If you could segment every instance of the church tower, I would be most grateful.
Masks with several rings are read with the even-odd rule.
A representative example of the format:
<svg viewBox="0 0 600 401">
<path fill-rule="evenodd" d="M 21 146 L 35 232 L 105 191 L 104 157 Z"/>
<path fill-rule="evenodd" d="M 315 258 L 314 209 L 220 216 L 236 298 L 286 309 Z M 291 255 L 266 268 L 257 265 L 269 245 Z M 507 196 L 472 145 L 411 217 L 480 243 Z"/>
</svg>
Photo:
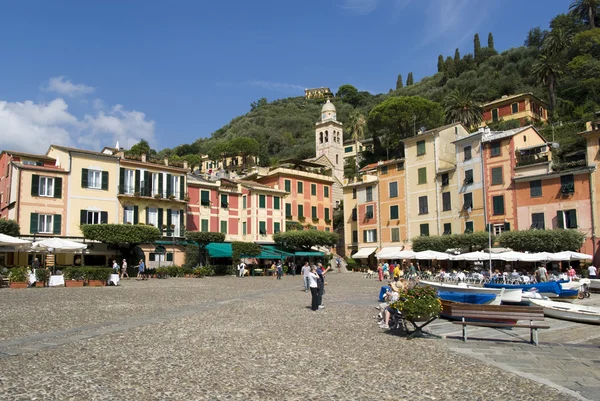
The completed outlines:
<svg viewBox="0 0 600 401">
<path fill-rule="evenodd" d="M 323 155 L 327 156 L 332 165 L 332 174 L 341 182 L 343 182 L 344 169 L 343 148 L 343 126 L 341 122 L 337 121 L 336 116 L 336 107 L 328 100 L 323 106 L 321 112 L 321 119 L 316 124 L 316 134 L 315 138 L 316 144 L 316 156 L 317 158 Z"/>
</svg>

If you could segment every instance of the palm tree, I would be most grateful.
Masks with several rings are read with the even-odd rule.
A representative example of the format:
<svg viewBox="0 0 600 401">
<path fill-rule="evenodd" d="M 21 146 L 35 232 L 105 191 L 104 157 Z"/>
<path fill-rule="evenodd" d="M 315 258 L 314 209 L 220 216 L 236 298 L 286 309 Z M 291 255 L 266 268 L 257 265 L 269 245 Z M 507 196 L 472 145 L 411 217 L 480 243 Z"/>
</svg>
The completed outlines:
<svg viewBox="0 0 600 401">
<path fill-rule="evenodd" d="M 588 22 L 591 30 L 595 28 L 595 18 L 599 8 L 600 4 L 600 0 L 576 0 L 569 6 L 570 14 L 577 16 L 583 20 Z"/>
<path fill-rule="evenodd" d="M 541 54 L 537 63 L 532 66 L 531 72 L 535 75 L 547 86 L 549 94 L 551 111 L 554 111 L 556 106 L 556 98 L 555 87 L 557 79 L 564 73 L 562 63 L 557 56 L 546 54 Z"/>
<path fill-rule="evenodd" d="M 444 101 L 445 107 L 446 120 L 450 123 L 455 122 L 461 122 L 464 126 L 470 130 L 478 127 L 483 119 L 483 107 L 473 99 L 473 91 L 463 88 L 458 88 L 451 91 L 446 97 Z"/>
<path fill-rule="evenodd" d="M 349 127 L 349 132 L 351 136 L 355 143 L 355 148 L 356 154 L 355 158 L 356 170 L 356 175 L 358 178 L 359 164 L 359 160 L 358 141 L 364 138 L 364 130 L 366 123 L 366 119 L 363 114 L 359 112 L 355 112 L 350 116 Z"/>
<path fill-rule="evenodd" d="M 570 30 L 566 30 L 562 28 L 557 28 L 552 30 L 550 34 L 546 36 L 545 40 L 544 40 L 542 49 L 545 54 L 552 56 L 561 56 L 569 47 L 572 41 L 574 35 Z"/>
</svg>

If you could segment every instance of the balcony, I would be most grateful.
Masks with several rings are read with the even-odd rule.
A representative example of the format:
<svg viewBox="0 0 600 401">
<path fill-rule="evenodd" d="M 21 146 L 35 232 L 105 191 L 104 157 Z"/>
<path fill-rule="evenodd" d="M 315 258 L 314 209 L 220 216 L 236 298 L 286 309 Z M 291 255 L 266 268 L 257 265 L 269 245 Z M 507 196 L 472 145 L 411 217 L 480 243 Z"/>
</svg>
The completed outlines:
<svg viewBox="0 0 600 401">
<path fill-rule="evenodd" d="M 525 166 L 541 163 L 548 162 L 549 160 L 549 156 L 547 152 L 543 153 L 531 154 L 527 155 L 517 154 L 516 167 L 520 167 Z"/>
<path fill-rule="evenodd" d="M 147 198 L 153 198 L 159 200 L 169 200 L 183 202 L 189 202 L 189 194 L 186 192 L 181 193 L 178 189 L 169 193 L 165 191 L 160 191 L 152 189 L 150 186 L 146 186 L 142 185 L 137 188 L 133 186 L 125 184 L 121 184 L 118 188 L 118 196 L 131 196 Z"/>
</svg>

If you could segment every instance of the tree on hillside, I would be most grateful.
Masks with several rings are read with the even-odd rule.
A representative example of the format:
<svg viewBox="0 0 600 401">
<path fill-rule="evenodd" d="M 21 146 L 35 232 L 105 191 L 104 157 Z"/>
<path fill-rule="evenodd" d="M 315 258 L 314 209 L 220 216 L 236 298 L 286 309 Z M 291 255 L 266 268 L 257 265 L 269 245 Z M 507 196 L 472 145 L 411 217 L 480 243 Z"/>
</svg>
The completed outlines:
<svg viewBox="0 0 600 401">
<path fill-rule="evenodd" d="M 233 155 L 234 153 L 233 149 L 230 146 L 230 141 L 223 141 L 218 143 L 209 150 L 207 154 L 210 160 L 216 163 L 224 161 L 227 157 Z"/>
<path fill-rule="evenodd" d="M 600 6 L 600 0 L 575 0 L 569 7 L 571 14 L 578 17 L 583 21 L 589 24 L 590 29 L 594 29 L 596 16 L 598 14 L 598 10 Z"/>
<path fill-rule="evenodd" d="M 406 86 L 410 86 L 414 84 L 413 75 L 413 73 L 409 71 L 406 83 Z"/>
<path fill-rule="evenodd" d="M 446 79 L 448 79 L 455 78 L 457 75 L 456 64 L 453 58 L 449 56 L 448 56 L 445 62 L 445 75 Z"/>
<path fill-rule="evenodd" d="M 374 146 L 381 136 L 387 136 L 386 143 L 391 153 L 391 157 L 394 157 L 393 152 L 402 150 L 400 140 L 407 137 L 413 136 L 418 128 L 423 127 L 430 129 L 443 125 L 444 121 L 444 112 L 440 104 L 431 101 L 417 96 L 404 96 L 402 97 L 392 97 L 387 99 L 372 109 L 368 116 L 367 123 L 369 131 L 373 134 Z"/>
<path fill-rule="evenodd" d="M 352 103 L 352 100 L 356 98 L 358 92 L 357 88 L 352 85 L 348 84 L 343 84 L 345 85 L 341 85 L 338 89 L 338 92 L 336 93 L 336 97 L 348 103 Z"/>
<path fill-rule="evenodd" d="M 488 35 L 488 48 L 490 49 L 494 49 L 494 41 L 493 34 L 490 32 Z"/>
<path fill-rule="evenodd" d="M 234 153 L 241 156 L 243 160 L 242 162 L 244 166 L 247 164 L 247 158 L 250 156 L 258 156 L 260 149 L 260 144 L 255 139 L 246 137 L 240 137 L 230 140 L 228 146 L 230 150 Z"/>
<path fill-rule="evenodd" d="M 478 54 L 481 48 L 480 38 L 477 32 L 474 36 L 474 54 L 476 61 L 478 58 Z"/>
<path fill-rule="evenodd" d="M 151 148 L 147 140 L 143 139 L 136 144 L 131 147 L 126 153 L 129 156 L 141 156 L 144 152 L 150 159 L 150 157 L 155 155 L 156 151 L 152 149 Z"/>
<path fill-rule="evenodd" d="M 400 74 L 398 74 L 396 85 L 396 90 L 397 90 L 403 87 L 403 82 L 402 75 Z"/>
<path fill-rule="evenodd" d="M 459 64 L 461 59 L 459 49 L 457 48 L 455 49 L 454 60 L 455 66 L 457 66 Z"/>
<path fill-rule="evenodd" d="M 545 38 L 548 32 L 546 30 L 542 30 L 539 26 L 534 28 L 529 31 L 528 36 L 524 43 L 525 46 L 534 48 L 541 49 Z"/>
<path fill-rule="evenodd" d="M 557 80 L 564 72 L 562 64 L 557 56 L 542 54 L 539 57 L 538 62 L 532 66 L 531 71 L 538 79 L 546 85 L 548 91 L 550 102 L 550 108 L 553 112 L 556 107 L 556 84 Z"/>
<path fill-rule="evenodd" d="M 438 57 L 437 70 L 438 74 L 440 72 L 444 72 L 444 67 L 445 67 L 443 55 L 441 53 Z"/>
<path fill-rule="evenodd" d="M 562 28 L 552 29 L 551 33 L 546 36 L 542 48 L 543 52 L 548 55 L 562 58 L 566 57 L 565 53 L 570 46 L 574 36 L 572 32 Z"/>
<path fill-rule="evenodd" d="M 264 106 L 268 104 L 268 102 L 267 98 L 263 97 L 256 101 L 251 103 L 251 111 L 253 111 L 260 107 Z"/>
<path fill-rule="evenodd" d="M 483 118 L 483 107 L 473 99 L 473 91 L 462 88 L 457 88 L 448 94 L 445 99 L 445 104 L 446 122 L 450 123 L 455 122 L 460 122 L 469 130 L 473 129 L 479 126 Z"/>
<path fill-rule="evenodd" d="M 350 120 L 348 123 L 349 133 L 351 136 L 355 143 L 356 157 L 354 158 L 355 166 L 355 170 L 356 176 L 358 176 L 359 166 L 359 160 L 360 158 L 358 152 L 358 141 L 364 139 L 364 130 L 366 123 L 366 118 L 360 112 L 356 112 L 351 115 Z"/>
</svg>

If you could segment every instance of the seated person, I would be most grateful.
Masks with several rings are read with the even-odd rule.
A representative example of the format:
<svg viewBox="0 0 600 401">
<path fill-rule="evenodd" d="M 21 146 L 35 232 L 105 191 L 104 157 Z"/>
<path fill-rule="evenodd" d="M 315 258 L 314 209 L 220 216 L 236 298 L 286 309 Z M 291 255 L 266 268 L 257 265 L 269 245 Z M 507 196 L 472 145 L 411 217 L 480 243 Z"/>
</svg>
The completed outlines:
<svg viewBox="0 0 600 401">
<path fill-rule="evenodd" d="M 391 314 L 394 310 L 389 305 L 397 301 L 398 302 L 400 289 L 396 282 L 391 282 L 390 286 L 392 290 L 387 292 L 384 298 L 386 300 L 387 304 L 383 312 L 383 321 L 379 323 L 380 328 L 385 328 L 385 329 L 389 328 L 389 321 Z M 403 280 L 405 279 L 400 279 Z"/>
</svg>

